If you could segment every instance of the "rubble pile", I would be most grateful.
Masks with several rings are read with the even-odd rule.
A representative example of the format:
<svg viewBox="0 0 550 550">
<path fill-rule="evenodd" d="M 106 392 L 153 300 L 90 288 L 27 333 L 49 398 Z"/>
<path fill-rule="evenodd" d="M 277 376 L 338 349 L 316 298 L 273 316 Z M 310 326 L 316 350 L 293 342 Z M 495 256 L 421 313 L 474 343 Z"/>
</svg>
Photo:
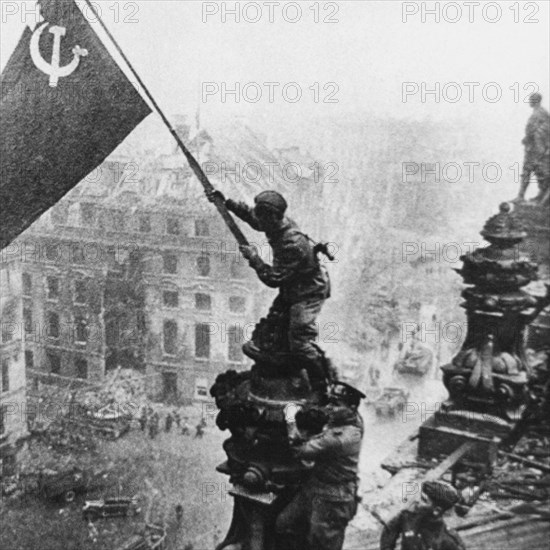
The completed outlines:
<svg viewBox="0 0 550 550">
<path fill-rule="evenodd" d="M 146 384 L 145 377 L 136 373 L 131 369 L 123 369 L 119 368 L 106 378 L 103 384 L 93 391 L 89 390 L 82 395 L 78 395 L 78 400 L 84 404 L 87 408 L 99 410 L 105 407 L 116 407 L 120 411 L 126 411 L 130 414 L 137 411 L 140 405 L 144 404 L 147 400 L 146 393 Z"/>
</svg>

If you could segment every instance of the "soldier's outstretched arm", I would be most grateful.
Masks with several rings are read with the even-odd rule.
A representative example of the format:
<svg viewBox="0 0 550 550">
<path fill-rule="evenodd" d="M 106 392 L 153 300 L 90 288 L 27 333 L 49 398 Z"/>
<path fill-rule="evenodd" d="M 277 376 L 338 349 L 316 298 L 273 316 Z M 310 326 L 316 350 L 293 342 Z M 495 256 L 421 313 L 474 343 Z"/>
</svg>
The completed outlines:
<svg viewBox="0 0 550 550">
<path fill-rule="evenodd" d="M 261 231 L 260 226 L 253 209 L 243 202 L 238 202 L 228 198 L 225 202 L 225 205 L 228 210 L 233 213 L 239 218 L 249 224 L 254 230 Z"/>
<path fill-rule="evenodd" d="M 314 437 L 309 440 L 295 449 L 295 453 L 298 458 L 309 459 L 314 459 L 324 454 L 330 453 L 337 450 L 347 453 L 353 453 L 358 452 L 358 448 L 361 443 L 362 436 L 360 427 L 353 427 L 349 426 L 344 431 L 339 431 L 337 435 L 333 430 L 329 429 Z"/>
</svg>

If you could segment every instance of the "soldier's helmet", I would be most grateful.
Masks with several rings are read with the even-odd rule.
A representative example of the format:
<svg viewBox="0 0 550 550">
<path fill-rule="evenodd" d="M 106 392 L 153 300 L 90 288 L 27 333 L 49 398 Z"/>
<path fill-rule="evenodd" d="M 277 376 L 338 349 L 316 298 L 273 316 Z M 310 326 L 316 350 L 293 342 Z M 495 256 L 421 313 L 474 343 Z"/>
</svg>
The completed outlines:
<svg viewBox="0 0 550 550">
<path fill-rule="evenodd" d="M 542 99 L 542 95 L 540 93 L 536 92 L 529 96 L 529 103 L 532 105 L 541 103 Z"/>
<path fill-rule="evenodd" d="M 359 406 L 360 400 L 366 397 L 364 393 L 352 386 L 348 383 L 341 381 L 337 381 L 331 386 L 329 396 L 329 400 L 332 396 L 332 398 L 342 401 L 351 406 Z"/>
<path fill-rule="evenodd" d="M 287 203 L 282 195 L 275 191 L 268 190 L 260 193 L 256 196 L 254 200 L 256 207 L 263 208 L 274 211 L 280 215 L 284 215 L 287 208 Z"/>
<path fill-rule="evenodd" d="M 457 490 L 453 486 L 448 483 L 440 481 L 427 481 L 422 483 L 421 490 L 431 499 L 433 503 L 444 511 L 448 510 L 454 506 L 459 500 L 459 495 Z"/>
</svg>

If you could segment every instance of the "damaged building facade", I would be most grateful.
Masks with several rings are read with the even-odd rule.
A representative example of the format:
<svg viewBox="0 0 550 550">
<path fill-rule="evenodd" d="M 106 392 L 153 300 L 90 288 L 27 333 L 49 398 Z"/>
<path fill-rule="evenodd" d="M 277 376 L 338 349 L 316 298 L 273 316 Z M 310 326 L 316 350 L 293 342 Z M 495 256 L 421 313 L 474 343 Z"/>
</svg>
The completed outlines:
<svg viewBox="0 0 550 550">
<path fill-rule="evenodd" d="M 144 162 L 137 162 L 134 156 L 112 156 L 21 235 L 10 251 L 9 261 L 20 270 L 20 288 L 8 292 L 19 300 L 21 320 L 16 331 L 21 343 L 20 361 L 31 383 L 78 384 L 78 380 L 93 382 L 102 380 L 106 372 L 119 367 L 135 369 L 147 377 L 148 394 L 152 398 L 176 402 L 209 399 L 208 390 L 219 373 L 229 368 L 241 369 L 246 361 L 240 347 L 250 336 L 266 293 L 238 251 L 238 246 L 210 204 L 179 153 L 149 156 Z M 264 179 L 250 190 L 234 181 L 221 181 L 221 173 L 211 175 L 212 182 L 237 199 L 249 199 L 262 188 L 281 188 L 281 182 Z M 212 139 L 204 130 L 191 142 L 203 164 L 221 166 L 223 155 L 212 144 Z M 273 162 L 273 158 L 265 148 L 261 154 Z M 307 184 L 300 187 L 307 194 Z"/>
<path fill-rule="evenodd" d="M 22 322 L 23 308 L 21 294 L 21 265 L 19 261 L 5 259 L 5 250 L 0 252 L 2 259 L 0 266 L 0 317 L 2 324 L 0 335 L 0 361 L 1 367 L 0 390 L 0 476 L 5 473 L 10 474 L 10 469 L 13 465 L 18 444 L 23 441 L 27 433 L 26 381 L 24 363 L 24 342 L 19 328 Z"/>
</svg>

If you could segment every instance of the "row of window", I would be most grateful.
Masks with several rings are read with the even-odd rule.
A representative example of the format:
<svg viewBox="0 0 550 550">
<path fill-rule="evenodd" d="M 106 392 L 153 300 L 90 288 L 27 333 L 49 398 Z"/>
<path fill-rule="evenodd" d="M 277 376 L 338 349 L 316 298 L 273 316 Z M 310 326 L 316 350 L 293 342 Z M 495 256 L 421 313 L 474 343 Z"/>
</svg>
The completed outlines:
<svg viewBox="0 0 550 550">
<path fill-rule="evenodd" d="M 139 214 L 137 218 L 137 223 L 134 227 L 130 226 L 130 219 L 124 211 L 118 210 L 102 210 L 98 217 L 96 206 L 87 204 L 81 204 L 81 224 L 87 226 L 95 226 L 97 217 L 97 226 L 102 229 L 111 229 L 115 231 L 133 231 L 135 226 L 136 230 L 142 233 L 148 233 L 152 232 L 151 216 L 147 214 Z M 174 217 L 167 217 L 164 228 L 165 233 L 171 235 L 179 235 L 184 233 L 180 218 Z M 55 224 L 64 225 L 68 223 L 69 212 L 67 206 L 61 205 L 52 210 L 52 220 Z M 194 236 L 199 237 L 206 237 L 210 236 L 210 228 L 207 220 L 203 219 L 196 219 L 194 226 Z"/>
<path fill-rule="evenodd" d="M 76 304 L 87 304 L 88 289 L 87 282 L 83 280 L 76 280 L 74 283 L 74 289 L 73 302 Z M 47 298 L 51 300 L 55 300 L 59 299 L 60 293 L 60 283 L 57 277 L 47 276 L 46 283 Z M 164 306 L 174 308 L 179 306 L 179 295 L 178 291 L 167 290 L 163 292 L 163 300 Z M 246 302 L 245 298 L 233 296 L 229 298 L 229 308 L 231 312 L 238 313 L 243 313 L 246 308 Z M 211 298 L 208 294 L 195 294 L 195 308 L 202 310 L 211 310 Z M 31 275 L 27 273 L 23 273 L 23 294 L 26 296 L 32 296 L 32 279 Z"/>
<path fill-rule="evenodd" d="M 197 323 L 195 326 L 195 357 L 201 359 L 209 359 L 211 352 L 211 344 L 212 328 L 211 324 L 205 323 Z M 234 362 L 242 362 L 243 358 L 242 348 L 243 340 L 243 330 L 241 326 L 237 325 L 228 326 L 227 334 L 228 352 L 228 360 Z M 165 320 L 163 326 L 163 350 L 166 355 L 176 355 L 178 351 L 178 329 L 177 322 L 173 320 Z"/>
<path fill-rule="evenodd" d="M 61 333 L 60 322 L 60 318 L 57 312 L 50 311 L 46 313 L 46 324 L 45 328 L 46 332 L 40 334 L 40 337 L 46 337 L 52 339 L 59 339 Z M 80 315 L 76 315 L 74 321 L 74 325 L 70 327 L 73 332 L 74 341 L 81 343 L 86 343 L 88 340 L 88 331 L 86 319 Z M 33 317 L 31 308 L 23 308 L 24 329 L 26 334 L 28 335 L 36 333 L 38 327 L 35 327 L 33 323 Z"/>
<path fill-rule="evenodd" d="M 166 234 L 171 235 L 178 236 L 183 233 L 179 218 L 167 218 L 166 221 L 165 230 Z M 194 236 L 199 237 L 206 237 L 210 236 L 210 230 L 207 220 L 199 219 L 195 221 L 195 229 Z M 152 229 L 150 217 L 147 215 L 140 215 L 138 224 L 139 232 L 144 233 L 150 233 Z M 124 230 L 123 228 L 118 230 Z"/>
<path fill-rule="evenodd" d="M 88 284 L 86 280 L 74 280 L 74 290 L 73 301 L 77 304 L 83 304 L 87 302 L 88 288 Z M 46 276 L 46 294 L 48 299 L 53 300 L 59 299 L 60 293 L 60 281 L 58 277 L 52 276 Z M 211 272 L 211 265 L 210 258 L 207 254 L 203 254 L 196 259 L 196 272 L 199 277 L 208 277 Z M 177 274 L 178 270 L 178 259 L 176 255 L 172 254 L 165 254 L 163 257 L 163 271 L 167 274 Z M 241 279 L 246 276 L 246 272 L 244 262 L 234 259 L 230 264 L 230 275 L 232 279 Z M 24 272 L 22 275 L 22 288 L 24 296 L 32 296 L 33 282 L 31 274 Z"/>
<path fill-rule="evenodd" d="M 201 293 L 195 293 L 195 307 L 197 310 L 210 311 L 212 308 L 212 300 L 210 295 Z M 229 299 L 229 311 L 233 313 L 244 313 L 246 310 L 246 298 L 237 296 L 231 296 Z M 163 292 L 163 303 L 166 308 L 175 308 L 179 307 L 179 295 L 178 291 L 167 291 L 169 290 Z"/>
<path fill-rule="evenodd" d="M 243 259 L 239 257 L 236 257 L 229 260 L 230 274 L 231 279 L 244 279 L 248 273 L 247 266 Z M 196 260 L 196 275 L 202 277 L 208 277 L 211 272 L 211 263 L 209 254 L 203 252 Z M 169 253 L 163 254 L 163 272 L 167 274 L 178 274 L 178 259 L 177 255 Z"/>
<path fill-rule="evenodd" d="M 74 280 L 74 287 L 73 302 L 76 304 L 83 304 L 87 303 L 88 291 L 88 285 L 86 280 Z M 52 276 L 46 276 L 46 294 L 48 299 L 53 300 L 57 300 L 60 295 L 60 283 L 59 278 Z M 33 283 L 31 274 L 24 272 L 23 271 L 22 278 L 23 296 L 32 296 Z"/>
<path fill-rule="evenodd" d="M 60 375 L 61 373 L 61 353 L 54 350 L 46 350 L 47 369 L 49 373 Z M 86 359 L 82 357 L 77 357 L 74 361 L 74 371 L 77 378 L 86 379 L 88 376 L 88 364 Z M 26 368 L 30 369 L 34 368 L 34 356 L 32 351 L 26 349 L 25 354 L 25 362 Z"/>
</svg>

